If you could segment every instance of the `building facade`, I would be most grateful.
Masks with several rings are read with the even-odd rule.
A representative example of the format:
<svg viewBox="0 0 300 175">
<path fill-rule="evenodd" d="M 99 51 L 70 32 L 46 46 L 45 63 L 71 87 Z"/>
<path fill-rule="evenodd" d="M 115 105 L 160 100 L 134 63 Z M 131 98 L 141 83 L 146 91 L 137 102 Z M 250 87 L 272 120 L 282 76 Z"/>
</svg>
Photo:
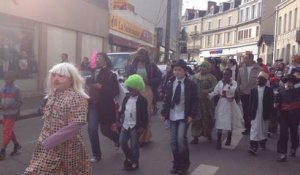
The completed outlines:
<svg viewBox="0 0 300 175">
<path fill-rule="evenodd" d="M 281 59 L 286 63 L 291 63 L 292 56 L 300 53 L 300 16 L 299 18 L 300 11 L 299 13 L 300 7 L 300 2 L 296 0 L 282 0 L 282 1 L 276 8 L 276 22 L 275 26 L 276 30 L 276 33 L 274 45 L 274 60 L 278 60 Z"/>
<path fill-rule="evenodd" d="M 61 54 L 66 52 L 69 56 L 70 63 L 78 64 L 84 56 L 90 57 L 94 50 L 100 51 L 104 51 L 108 50 L 108 4 L 106 0 L 97 1 L 91 0 L 62 0 L 58 1 L 46 0 L 29 0 L 25 1 L 17 0 L 4 0 L 0 2 L 0 85 L 3 85 L 3 77 L 4 73 L 11 70 L 18 72 L 19 77 L 16 83 L 23 92 L 24 96 L 29 96 L 40 95 L 44 93 L 45 81 L 48 71 L 52 66 L 61 61 Z"/>
</svg>

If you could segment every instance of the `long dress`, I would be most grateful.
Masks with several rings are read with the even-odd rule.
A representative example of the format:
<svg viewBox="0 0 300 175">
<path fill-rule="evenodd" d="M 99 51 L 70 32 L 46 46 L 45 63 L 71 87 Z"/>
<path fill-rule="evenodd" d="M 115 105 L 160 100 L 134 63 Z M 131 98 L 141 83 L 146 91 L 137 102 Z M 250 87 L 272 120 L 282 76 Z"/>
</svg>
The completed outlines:
<svg viewBox="0 0 300 175">
<path fill-rule="evenodd" d="M 215 127 L 216 129 L 229 130 L 229 131 L 234 129 L 241 128 L 242 128 L 242 114 L 239 107 L 236 102 L 234 98 L 235 93 L 237 86 L 237 82 L 233 80 L 232 79 L 230 84 L 226 84 L 224 85 L 223 81 L 219 81 L 215 88 L 213 92 L 209 94 L 212 97 L 216 95 L 220 95 L 218 102 L 216 107 L 214 117 L 215 115 Z"/>
<path fill-rule="evenodd" d="M 192 79 L 196 84 L 198 88 L 198 97 L 199 101 L 198 106 L 198 113 L 195 119 L 193 120 L 191 129 L 193 138 L 194 137 L 198 137 L 203 136 L 209 138 L 211 137 L 211 133 L 214 126 L 213 116 L 214 114 L 214 106 L 212 102 L 209 98 L 207 94 L 205 94 L 201 91 L 206 90 L 209 92 L 212 92 L 214 88 L 217 83 L 217 79 L 211 74 L 210 73 L 203 75 L 201 73 L 197 73 L 191 77 L 191 81 Z"/>
<path fill-rule="evenodd" d="M 258 104 L 255 119 L 251 121 L 250 139 L 252 141 L 261 141 L 266 139 L 267 137 L 267 131 L 268 127 L 267 126 L 268 122 L 264 121 L 263 116 L 263 96 L 265 88 L 266 87 L 262 87 L 258 86 Z"/>
<path fill-rule="evenodd" d="M 47 103 L 44 109 L 44 124 L 34 150 L 32 159 L 30 162 L 28 167 L 25 171 L 24 175 L 31 175 L 54 174 L 58 175 L 62 174 L 67 175 L 92 175 L 92 169 L 90 163 L 89 163 L 83 136 L 82 130 L 76 133 L 72 138 L 53 148 L 47 151 L 42 144 L 46 139 L 60 129 L 72 122 L 86 123 L 87 119 L 87 114 L 88 104 L 87 99 L 84 98 L 72 89 L 69 89 L 63 92 L 57 92 L 53 95 L 49 96 Z"/>
</svg>

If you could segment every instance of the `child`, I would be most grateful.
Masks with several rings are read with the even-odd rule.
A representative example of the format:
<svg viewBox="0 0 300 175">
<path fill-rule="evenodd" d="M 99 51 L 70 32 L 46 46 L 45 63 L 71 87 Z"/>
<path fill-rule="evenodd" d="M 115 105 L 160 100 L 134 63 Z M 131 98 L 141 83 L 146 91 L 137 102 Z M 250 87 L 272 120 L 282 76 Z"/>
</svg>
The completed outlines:
<svg viewBox="0 0 300 175">
<path fill-rule="evenodd" d="M 174 65 L 173 71 L 174 77 L 170 79 L 166 93 L 163 108 L 161 112 L 163 122 L 164 120 L 170 120 L 171 146 L 172 151 L 174 160 L 173 161 L 173 167 L 170 173 L 184 175 L 187 173 L 190 164 L 189 155 L 188 143 L 187 138 L 187 133 L 189 125 L 194 117 L 196 116 L 198 103 L 197 87 L 195 83 L 186 77 L 187 66 L 185 61 L 179 59 Z"/>
<path fill-rule="evenodd" d="M 274 106 L 279 109 L 280 113 L 279 119 L 280 125 L 280 132 L 279 139 L 277 145 L 277 152 L 279 153 L 278 162 L 285 162 L 287 159 L 287 148 L 288 144 L 289 132 L 290 130 L 291 144 L 292 142 L 290 153 L 291 158 L 296 156 L 296 151 L 299 145 L 299 137 L 298 132 L 299 122 L 300 100 L 299 101 L 300 93 L 300 88 L 294 88 L 294 84 L 296 83 L 296 79 L 292 74 L 281 79 L 285 86 L 283 90 L 279 92 L 278 99 L 277 97 Z"/>
<path fill-rule="evenodd" d="M 220 150 L 222 147 L 222 130 L 226 130 L 229 132 L 228 133 L 225 145 L 228 146 L 231 144 L 231 140 L 232 130 L 236 128 L 241 128 L 242 126 L 241 119 L 242 121 L 242 114 L 239 107 L 236 102 L 234 96 L 235 98 L 235 93 L 237 86 L 237 82 L 231 78 L 232 76 L 232 71 L 230 68 L 226 68 L 223 72 L 223 79 L 219 81 L 215 88 L 213 92 L 208 95 L 211 97 L 219 95 L 219 99 L 215 110 L 215 117 L 216 121 L 215 123 L 215 127 L 217 130 L 217 142 L 216 149 Z"/>
<path fill-rule="evenodd" d="M 129 95 L 127 95 L 123 101 L 121 112 L 122 127 L 120 135 L 120 144 L 125 155 L 124 168 L 128 171 L 138 170 L 139 165 L 139 133 L 143 131 L 147 127 L 148 121 L 147 101 L 140 93 L 140 91 L 144 90 L 145 86 L 143 79 L 140 75 L 134 74 L 129 77 L 125 82 L 125 87 L 129 90 Z M 131 147 L 128 146 L 128 142 L 130 139 Z"/>
<path fill-rule="evenodd" d="M 17 141 L 16 136 L 13 130 L 17 116 L 18 117 L 20 113 L 20 107 L 22 103 L 21 96 L 21 94 L 19 88 L 15 86 L 14 82 L 15 80 L 15 74 L 12 72 L 7 72 L 4 78 L 5 82 L 5 84 L 0 93 L 0 107 L 3 112 L 3 122 L 2 120 L 3 126 L 3 143 L 2 148 L 0 152 L 0 160 L 4 160 L 6 155 L 6 148 L 10 141 L 12 140 L 14 144 L 14 148 L 12 153 L 10 155 L 14 155 L 21 147 Z"/>
<path fill-rule="evenodd" d="M 248 113 L 251 121 L 250 140 L 250 147 L 248 151 L 250 155 L 257 155 L 258 145 L 260 145 L 262 149 L 265 149 L 266 145 L 267 137 L 267 126 L 268 122 L 267 122 L 271 117 L 273 110 L 273 101 L 274 103 L 273 91 L 270 87 L 266 86 L 267 80 L 268 80 L 268 76 L 265 72 L 261 71 L 258 76 L 257 81 L 257 87 L 251 90 L 250 96 L 249 103 Z"/>
</svg>

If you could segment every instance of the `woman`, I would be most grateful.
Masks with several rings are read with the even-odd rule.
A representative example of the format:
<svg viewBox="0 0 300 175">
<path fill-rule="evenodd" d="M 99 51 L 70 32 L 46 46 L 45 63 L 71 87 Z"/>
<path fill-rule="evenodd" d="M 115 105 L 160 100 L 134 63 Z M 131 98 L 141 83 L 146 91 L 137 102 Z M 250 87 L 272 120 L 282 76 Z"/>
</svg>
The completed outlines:
<svg viewBox="0 0 300 175">
<path fill-rule="evenodd" d="M 105 53 L 98 53 L 96 59 L 97 69 L 91 79 L 87 83 L 90 91 L 91 99 L 89 108 L 88 125 L 88 132 L 91 144 L 93 155 L 94 156 L 91 160 L 91 162 L 96 162 L 101 160 L 101 152 L 99 140 L 98 129 L 100 123 L 100 128 L 103 135 L 107 137 L 114 142 L 116 148 L 120 147 L 119 146 L 119 134 L 117 130 L 115 130 L 116 126 L 116 109 L 114 99 L 119 93 L 119 85 L 117 80 L 117 76 L 111 70 L 112 64 L 108 57 Z"/>
<path fill-rule="evenodd" d="M 200 73 L 198 73 L 191 77 L 192 80 L 197 84 L 198 88 L 199 109 L 198 113 L 195 119 L 193 120 L 192 125 L 192 133 L 193 139 L 190 144 L 196 144 L 198 143 L 198 139 L 201 135 L 205 137 L 209 140 L 211 140 L 211 134 L 213 127 L 213 120 L 214 106 L 210 99 L 208 97 L 208 93 L 212 92 L 214 88 L 217 83 L 217 79 L 211 74 L 208 72 L 210 72 L 210 68 L 211 66 L 209 62 L 205 61 L 203 61 L 200 65 Z"/>
<path fill-rule="evenodd" d="M 216 107 L 214 117 L 215 115 L 215 127 L 217 130 L 217 142 L 216 149 L 221 149 L 222 147 L 222 133 L 223 129 L 228 131 L 227 139 L 225 145 L 228 146 L 231 144 L 231 140 L 232 130 L 236 128 L 241 128 L 242 126 L 241 122 L 242 120 L 242 114 L 234 98 L 236 89 L 237 89 L 237 83 L 236 81 L 231 79 L 232 74 L 232 70 L 228 68 L 223 71 L 223 79 L 219 81 L 215 88 L 213 92 L 209 94 L 211 96 L 209 97 L 219 96 L 219 99 Z"/>
<path fill-rule="evenodd" d="M 44 124 L 36 145 L 35 148 L 32 159 L 24 174 L 26 175 L 47 174 L 54 174 L 87 175 L 92 174 L 92 169 L 88 161 L 84 140 L 81 130 L 82 126 L 87 122 L 88 100 L 89 96 L 84 91 L 84 84 L 83 79 L 74 65 L 67 63 L 61 63 L 54 66 L 49 72 L 47 87 L 47 102 L 44 111 L 43 120 L 44 118 Z"/>
</svg>

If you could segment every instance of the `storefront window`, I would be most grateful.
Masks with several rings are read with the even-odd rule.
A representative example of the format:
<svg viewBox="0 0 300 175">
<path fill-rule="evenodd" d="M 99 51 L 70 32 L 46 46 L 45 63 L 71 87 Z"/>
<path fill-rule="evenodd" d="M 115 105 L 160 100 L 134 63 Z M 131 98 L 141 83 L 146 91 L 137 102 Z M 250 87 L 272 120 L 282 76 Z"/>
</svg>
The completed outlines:
<svg viewBox="0 0 300 175">
<path fill-rule="evenodd" d="M 18 75 L 18 79 L 32 79 L 37 72 L 37 62 L 35 56 L 34 46 L 35 36 L 34 29 L 32 25 L 28 24 L 28 26 L 21 24 L 16 25 L 16 23 L 4 21 L 2 24 L 0 20 L 0 79 L 3 79 L 4 74 L 9 71 L 13 71 Z"/>
</svg>

